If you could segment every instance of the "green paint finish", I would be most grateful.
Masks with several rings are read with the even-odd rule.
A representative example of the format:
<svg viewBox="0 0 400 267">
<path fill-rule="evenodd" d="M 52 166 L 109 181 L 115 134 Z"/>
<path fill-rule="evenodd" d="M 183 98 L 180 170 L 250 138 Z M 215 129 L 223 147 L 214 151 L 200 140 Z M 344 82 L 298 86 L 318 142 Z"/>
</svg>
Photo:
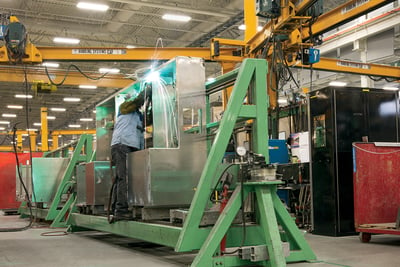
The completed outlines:
<svg viewBox="0 0 400 267">
<path fill-rule="evenodd" d="M 191 266 L 237 266 L 250 265 L 251 263 L 233 256 L 221 256 L 217 253 L 221 239 L 227 234 L 227 247 L 233 247 L 255 245 L 266 245 L 270 256 L 269 260 L 257 262 L 256 265 L 275 267 L 286 266 L 286 261 L 301 261 L 315 258 L 315 256 L 280 201 L 276 194 L 277 185 L 282 181 L 246 182 L 243 188 L 238 184 L 226 207 L 213 227 L 199 227 L 204 211 L 210 202 L 209 197 L 224 167 L 221 163 L 228 143 L 234 129 L 238 122 L 253 119 L 252 145 L 251 150 L 256 153 L 264 154 L 268 163 L 268 124 L 267 120 L 268 102 L 266 83 L 267 65 L 265 60 L 255 59 L 245 59 L 242 64 L 240 69 L 224 75 L 211 84 L 206 85 L 207 90 L 212 90 L 229 82 L 236 77 L 236 82 L 221 122 L 209 124 L 209 114 L 206 114 L 207 130 L 213 127 L 219 127 L 213 142 L 190 208 L 183 227 L 178 227 L 133 221 L 121 221 L 110 225 L 105 217 L 92 216 L 73 213 L 68 220 L 71 230 L 79 230 L 83 228 L 98 230 L 143 240 L 167 246 L 174 247 L 176 252 L 182 252 L 201 249 Z M 251 192 L 256 192 L 256 200 L 259 211 L 257 220 L 260 225 L 246 225 L 246 240 L 242 241 L 242 225 L 232 225 L 232 221 L 240 209 L 241 205 L 241 190 L 246 197 Z M 286 260 L 283 254 L 282 243 L 278 223 L 285 229 L 286 235 L 294 250 Z M 244 104 L 246 96 L 248 103 Z M 200 129 L 192 130 L 197 133 Z"/>
<path fill-rule="evenodd" d="M 267 247 L 269 258 L 269 266 L 274 267 L 281 267 L 286 266 L 285 256 L 284 258 L 282 243 L 279 232 L 277 221 L 274 210 L 274 204 L 272 200 L 272 192 L 276 192 L 276 185 L 267 185 L 265 186 L 257 186 L 255 189 L 258 206 L 260 210 L 259 214 L 260 216 L 260 222 L 264 227 L 264 235 Z"/>
<path fill-rule="evenodd" d="M 237 186 L 221 215 L 218 219 L 201 248 L 198 254 L 194 260 L 191 266 L 211 266 L 210 263 L 214 254 L 219 246 L 220 242 L 227 232 L 239 210 L 241 206 L 241 186 Z M 244 198 L 246 198 L 248 194 L 248 190 L 244 189 Z"/>
<path fill-rule="evenodd" d="M 248 89 L 254 73 L 256 69 L 261 68 L 264 72 L 264 83 L 266 83 L 266 64 L 265 60 L 249 59 L 245 59 L 238 73 L 236 82 L 232 91 L 232 95 L 228 103 L 212 146 L 194 197 L 180 237 L 175 251 L 187 251 L 191 250 L 194 237 L 198 229 L 203 213 L 198 211 L 204 211 L 208 202 L 208 198 L 211 192 L 211 188 L 218 166 L 222 161 L 225 151 L 238 118 L 244 100 L 248 92 Z M 256 89 L 263 90 L 266 95 L 265 87 Z M 264 102 L 265 110 L 267 109 L 267 102 Z M 264 134 L 268 135 L 265 128 Z M 261 75 L 256 76 L 260 79 Z M 229 72 L 226 76 L 228 78 Z"/>
<path fill-rule="evenodd" d="M 66 227 L 68 226 L 67 222 L 68 220 L 68 216 L 78 208 L 75 207 L 76 197 L 76 193 L 73 193 L 69 198 L 62 208 L 58 213 L 56 217 L 53 221 L 51 225 L 51 227 Z"/>
<path fill-rule="evenodd" d="M 106 217 L 98 216 L 85 215 L 74 213 L 70 217 L 69 222 L 71 225 L 115 234 L 127 237 L 134 238 L 171 247 L 175 247 L 177 241 L 182 228 L 178 227 L 133 221 L 119 221 L 113 224 L 109 224 Z"/>
<path fill-rule="evenodd" d="M 205 84 L 206 90 L 206 92 L 208 92 L 214 88 L 216 88 L 220 87 L 225 88 L 229 86 L 226 86 L 226 84 L 231 82 L 235 80 L 235 79 L 238 75 L 240 69 L 236 69 L 229 72 L 218 77 L 213 81 L 208 82 Z"/>
<path fill-rule="evenodd" d="M 252 105 L 245 105 L 247 106 L 242 106 L 239 116 L 240 117 L 249 119 L 250 118 L 256 118 L 256 106 Z"/>
<path fill-rule="evenodd" d="M 92 157 L 92 145 L 93 139 L 92 135 L 81 135 L 80 139 L 75 148 L 73 154 L 65 171 L 64 176 L 59 185 L 53 201 L 50 206 L 48 213 L 45 220 L 54 220 L 57 216 L 59 212 L 58 208 L 61 203 L 61 196 L 67 191 L 70 186 L 66 186 L 71 183 L 72 177 L 76 164 L 82 161 L 88 162 Z M 80 154 L 83 152 L 85 154 Z"/>
<path fill-rule="evenodd" d="M 279 198 L 275 192 L 272 197 L 277 218 L 279 223 L 282 227 L 285 232 L 291 247 L 295 249 L 291 251 L 290 256 L 286 258 L 286 262 L 293 262 L 309 260 L 315 260 L 316 256 L 307 242 L 304 236 L 297 227 L 294 221 L 290 215 L 286 210 L 286 209 Z"/>
<path fill-rule="evenodd" d="M 32 207 L 32 213 L 34 217 L 42 219 L 45 219 L 48 213 L 48 210 L 46 209 L 44 209 Z M 21 205 L 18 211 L 21 215 L 21 217 L 26 216 L 24 217 L 29 217 L 30 215 L 30 211 L 28 207 L 26 205 L 24 206 Z"/>
</svg>

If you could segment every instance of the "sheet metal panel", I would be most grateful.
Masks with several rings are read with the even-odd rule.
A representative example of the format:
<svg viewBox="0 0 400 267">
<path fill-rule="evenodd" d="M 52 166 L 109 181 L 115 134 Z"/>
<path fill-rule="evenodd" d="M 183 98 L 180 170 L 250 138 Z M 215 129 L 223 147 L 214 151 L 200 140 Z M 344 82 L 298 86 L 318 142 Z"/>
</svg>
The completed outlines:
<svg viewBox="0 0 400 267">
<path fill-rule="evenodd" d="M 355 147 L 353 150 L 354 161 L 355 165 L 353 171 L 354 193 L 354 215 L 356 228 L 363 224 L 371 224 L 396 222 L 398 208 L 400 207 L 400 152 L 400 147 L 380 147 L 376 146 L 372 143 L 354 143 Z"/>
<path fill-rule="evenodd" d="M 38 202 L 51 203 L 57 191 L 59 185 L 63 177 L 69 162 L 69 158 L 34 158 L 32 163 L 33 167 L 33 182 L 36 199 L 32 195 L 32 202 Z"/>
<path fill-rule="evenodd" d="M 20 203 L 16 199 L 16 193 L 17 185 L 16 181 L 17 177 L 16 172 L 16 158 L 14 152 L 0 152 L 0 209 L 15 209 L 19 207 Z M 18 157 L 21 164 L 26 164 L 30 157 L 29 153 L 18 153 Z M 32 156 L 34 157 L 38 157 L 42 156 L 42 153 L 35 152 Z"/>
<path fill-rule="evenodd" d="M 173 207 L 184 207 L 190 204 L 207 157 L 205 130 L 199 133 L 184 133 L 188 128 L 205 125 L 205 101 L 205 72 L 203 60 L 196 58 L 178 57 L 160 66 L 157 70 L 164 82 L 160 83 L 153 83 L 152 96 L 155 101 L 161 100 L 154 106 L 153 117 L 153 131 L 154 147 L 141 151 L 131 153 L 128 157 L 128 197 L 130 205 L 152 207 L 164 206 Z M 166 88 L 161 88 L 164 83 L 168 84 Z M 165 104 L 169 108 L 164 108 Z"/>
<path fill-rule="evenodd" d="M 86 177 L 86 205 L 104 205 L 108 204 L 109 194 L 112 184 L 112 179 L 110 171 L 110 161 L 95 161 L 87 164 L 85 169 Z"/>
<path fill-rule="evenodd" d="M 77 189 L 77 196 L 76 205 L 78 206 L 82 206 L 86 205 L 86 164 L 84 163 L 76 166 Z"/>
<path fill-rule="evenodd" d="M 152 148 L 130 153 L 128 157 L 128 200 L 130 205 L 136 206 L 157 207 L 161 206 L 178 207 L 182 207 L 190 205 L 193 196 L 204 166 L 206 150 L 205 146 L 200 143 L 194 143 L 186 149 L 154 149 Z"/>
</svg>

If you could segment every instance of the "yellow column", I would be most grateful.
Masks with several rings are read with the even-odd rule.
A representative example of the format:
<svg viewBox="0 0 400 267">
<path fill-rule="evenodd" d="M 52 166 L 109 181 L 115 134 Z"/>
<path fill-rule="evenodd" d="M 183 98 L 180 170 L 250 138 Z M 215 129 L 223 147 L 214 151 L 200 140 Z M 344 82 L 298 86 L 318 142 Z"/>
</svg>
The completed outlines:
<svg viewBox="0 0 400 267">
<path fill-rule="evenodd" d="M 232 92 L 233 86 L 230 86 L 222 91 L 223 109 L 225 110 L 230 96 Z M 228 73 L 234 69 L 236 65 L 236 63 L 228 62 L 221 62 L 222 72 L 222 74 Z"/>
<path fill-rule="evenodd" d="M 14 143 L 16 141 L 17 143 L 16 148 L 17 146 L 17 150 L 22 150 L 23 145 L 22 142 L 22 134 L 17 134 L 17 140 L 13 140 Z"/>
<path fill-rule="evenodd" d="M 31 149 L 32 151 L 36 151 L 36 134 L 33 132 L 28 132 L 30 140 Z"/>
<path fill-rule="evenodd" d="M 58 148 L 58 135 L 52 135 L 52 141 L 53 139 L 52 144 L 52 150 L 54 150 Z"/>
<path fill-rule="evenodd" d="M 247 42 L 257 33 L 258 22 L 258 18 L 256 15 L 256 1 L 254 0 L 244 0 L 244 22 L 246 27 L 245 32 L 245 37 L 244 41 Z"/>
<path fill-rule="evenodd" d="M 42 107 L 41 110 L 41 137 L 42 147 L 42 151 L 48 151 L 48 132 L 47 109 L 46 107 Z"/>
</svg>

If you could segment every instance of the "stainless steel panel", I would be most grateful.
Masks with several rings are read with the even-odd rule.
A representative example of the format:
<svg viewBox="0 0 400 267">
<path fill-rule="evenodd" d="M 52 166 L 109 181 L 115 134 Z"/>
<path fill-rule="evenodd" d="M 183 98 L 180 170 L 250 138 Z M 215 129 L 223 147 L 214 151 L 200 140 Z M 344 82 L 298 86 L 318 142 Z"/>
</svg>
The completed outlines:
<svg viewBox="0 0 400 267">
<path fill-rule="evenodd" d="M 77 190 L 77 196 L 76 205 L 78 206 L 82 206 L 86 205 L 86 163 L 83 163 L 76 166 L 76 170 Z"/>
<path fill-rule="evenodd" d="M 110 146 L 112 135 L 112 129 L 114 121 L 115 111 L 115 102 L 113 98 L 107 100 L 98 106 L 96 108 L 96 160 L 110 160 L 111 154 Z"/>
<path fill-rule="evenodd" d="M 21 177 L 25 185 L 29 195 L 30 200 L 31 199 L 32 193 L 31 170 L 31 166 L 29 165 L 20 165 L 20 169 Z M 16 200 L 21 202 L 23 201 L 27 201 L 25 191 L 22 184 L 21 183 L 19 178 L 17 166 L 16 167 Z"/>
<path fill-rule="evenodd" d="M 112 179 L 110 169 L 110 161 L 94 161 L 86 164 L 86 201 L 87 205 L 104 205 L 108 204 L 109 194 L 112 184 Z"/>
<path fill-rule="evenodd" d="M 68 164 L 69 159 L 65 158 L 32 158 L 33 165 L 33 182 L 36 199 L 32 195 L 33 202 L 40 202 L 51 203 L 62 179 Z"/>
<path fill-rule="evenodd" d="M 207 154 L 205 136 L 201 133 L 194 133 L 190 134 L 183 132 L 192 127 L 205 125 L 205 103 L 205 73 L 203 60 L 198 58 L 178 57 L 162 65 L 157 69 L 167 84 L 172 80 L 172 84 L 168 85 L 168 96 L 173 98 L 170 104 L 171 108 L 176 108 L 167 116 L 175 115 L 167 121 L 179 123 L 175 126 L 177 133 L 170 135 L 171 129 L 166 132 L 163 120 L 164 116 L 162 110 L 157 110 L 157 105 L 154 106 L 153 115 L 153 128 L 154 148 L 149 148 L 142 151 L 130 153 L 128 157 L 128 200 L 130 205 L 150 207 L 182 207 L 189 206 L 191 202 L 205 163 Z M 152 100 L 165 98 L 158 95 L 166 93 L 157 89 L 153 81 Z M 167 142 L 161 142 L 167 132 L 168 138 Z M 172 144 L 170 136 L 176 139 Z M 163 103 L 159 103 L 160 109 Z M 172 88 L 176 92 L 171 92 Z"/>
<path fill-rule="evenodd" d="M 193 196 L 205 162 L 205 146 L 198 144 L 194 144 L 191 150 L 185 151 L 181 149 L 153 149 L 153 148 L 131 153 L 128 157 L 128 194 L 129 204 L 135 206 L 155 206 L 182 207 L 190 205 Z"/>
</svg>

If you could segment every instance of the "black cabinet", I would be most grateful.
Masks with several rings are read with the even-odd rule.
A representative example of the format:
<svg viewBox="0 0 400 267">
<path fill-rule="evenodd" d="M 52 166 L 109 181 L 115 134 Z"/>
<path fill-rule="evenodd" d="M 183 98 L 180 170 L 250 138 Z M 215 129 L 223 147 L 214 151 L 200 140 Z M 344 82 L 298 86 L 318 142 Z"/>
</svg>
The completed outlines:
<svg viewBox="0 0 400 267">
<path fill-rule="evenodd" d="M 309 103 L 310 107 L 311 161 L 311 173 L 313 208 L 313 226 L 315 234 L 336 236 L 354 233 L 353 177 L 352 143 L 357 141 L 382 142 L 398 142 L 399 103 L 397 91 L 387 91 L 379 89 L 345 88 L 328 87 L 323 89 L 311 92 Z"/>
</svg>

